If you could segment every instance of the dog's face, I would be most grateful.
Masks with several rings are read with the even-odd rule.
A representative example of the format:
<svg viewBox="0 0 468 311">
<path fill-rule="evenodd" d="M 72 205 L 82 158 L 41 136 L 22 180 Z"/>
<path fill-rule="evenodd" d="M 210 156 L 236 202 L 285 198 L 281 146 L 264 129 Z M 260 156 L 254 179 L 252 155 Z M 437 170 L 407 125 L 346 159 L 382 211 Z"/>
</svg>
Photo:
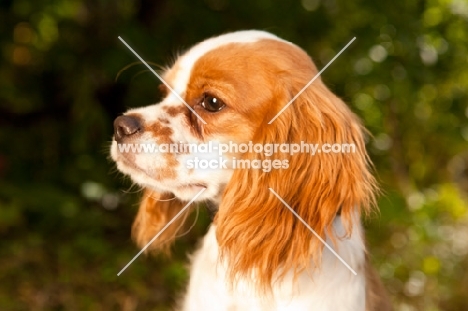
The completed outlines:
<svg viewBox="0 0 468 311">
<path fill-rule="evenodd" d="M 169 86 L 163 86 L 166 95 L 161 102 L 144 108 L 133 109 L 115 120 L 115 132 L 111 155 L 120 170 L 146 189 L 133 229 L 133 235 L 138 244 L 144 245 L 191 200 L 205 188 L 197 200 L 214 200 L 219 206 L 214 222 L 217 226 L 216 233 L 221 255 L 229 261 L 229 276 L 232 281 L 238 275 L 248 275 L 255 270 L 256 280 L 262 287 L 271 284 L 275 271 L 310 267 L 311 257 L 318 267 L 323 245 L 316 239 L 310 241 L 310 233 L 269 189 L 272 189 L 324 239 L 326 233 L 333 238 L 332 223 L 339 213 L 347 234 L 351 235 L 353 223 L 362 209 L 368 210 L 375 200 L 376 183 L 370 171 L 360 121 L 341 100 L 330 91 L 318 77 L 309 87 L 303 89 L 317 74 L 317 69 L 308 55 L 298 47 L 271 34 L 257 31 L 240 31 L 203 41 L 183 55 L 162 76 Z M 248 143 L 265 145 L 302 143 L 331 144 L 353 144 L 357 150 L 353 153 L 281 154 L 269 155 L 253 152 L 243 153 L 235 149 L 223 154 L 221 159 L 216 149 L 202 153 L 189 150 L 177 150 L 162 152 L 123 152 L 120 147 L 126 144 L 154 146 L 176 144 L 210 144 L 214 147 L 231 142 L 238 145 Z M 235 168 L 231 162 L 234 158 L 261 163 L 272 159 L 286 161 L 287 165 L 267 172 L 257 168 Z M 195 159 L 229 160 L 226 167 L 203 168 L 188 164 Z M 173 224 L 160 237 L 161 248 L 175 238 L 180 225 Z M 292 100 L 292 105 L 282 110 Z"/>
<path fill-rule="evenodd" d="M 306 71 L 308 79 L 313 75 L 315 68 L 307 56 L 299 48 L 268 33 L 253 31 L 247 31 L 226 35 L 205 41 L 196 46 L 180 57 L 170 69 L 163 73 L 163 78 L 176 94 L 165 85 L 160 85 L 165 97 L 160 103 L 141 108 L 131 110 L 115 120 L 115 135 L 111 150 L 111 154 L 119 170 L 128 175 L 137 183 L 145 187 L 161 192 L 170 192 L 182 200 L 190 200 L 203 188 L 207 188 L 199 198 L 219 201 L 221 192 L 232 176 L 232 159 L 241 157 L 234 151 L 220 156 L 217 149 L 209 152 L 199 153 L 181 150 L 169 152 L 156 152 L 123 150 L 121 145 L 130 144 L 136 147 L 146 145 L 156 147 L 162 144 L 197 144 L 211 142 L 215 149 L 221 143 L 238 143 L 252 141 L 257 130 L 277 112 L 279 105 L 287 103 L 283 79 L 288 75 L 302 75 Z M 214 159 L 219 163 L 224 160 L 225 166 L 218 165 L 214 168 L 202 168 L 188 165 L 190 161 L 196 159 Z M 184 99 L 184 104 L 177 95 Z"/>
</svg>

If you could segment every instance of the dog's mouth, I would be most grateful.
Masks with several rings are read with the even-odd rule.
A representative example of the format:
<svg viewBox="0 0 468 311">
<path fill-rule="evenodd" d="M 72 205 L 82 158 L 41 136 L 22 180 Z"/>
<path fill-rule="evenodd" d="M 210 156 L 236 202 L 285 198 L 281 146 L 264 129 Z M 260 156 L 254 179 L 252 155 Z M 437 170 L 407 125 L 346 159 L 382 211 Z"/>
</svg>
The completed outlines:
<svg viewBox="0 0 468 311">
<path fill-rule="evenodd" d="M 196 183 L 189 183 L 180 185 L 176 187 L 178 191 L 179 190 L 183 191 L 186 190 L 193 190 L 200 191 L 203 189 L 207 189 L 207 185 L 203 183 L 198 183 L 198 182 Z"/>
<path fill-rule="evenodd" d="M 139 174 L 143 174 L 149 179 L 158 182 L 162 180 L 167 176 L 173 176 L 174 174 L 173 170 L 166 168 L 161 168 L 153 170 L 149 170 L 142 168 L 135 164 L 133 160 L 124 155 L 120 154 L 118 158 L 114 161 L 121 165 L 120 166 L 122 171 L 127 174 L 131 175 L 135 173 Z"/>
<path fill-rule="evenodd" d="M 147 171 L 137 166 L 134 161 L 134 158 L 131 158 L 124 154 L 118 154 L 118 158 L 114 160 L 117 163 L 124 166 L 127 170 L 133 171 L 144 174 L 151 178 L 151 176 L 149 176 Z"/>
<path fill-rule="evenodd" d="M 140 170 L 134 163 L 133 158 L 129 158 L 127 155 L 120 153 L 118 153 L 117 157 L 118 158 L 113 160 L 118 163 L 119 162 L 125 165 L 126 166 L 136 170 Z"/>
</svg>

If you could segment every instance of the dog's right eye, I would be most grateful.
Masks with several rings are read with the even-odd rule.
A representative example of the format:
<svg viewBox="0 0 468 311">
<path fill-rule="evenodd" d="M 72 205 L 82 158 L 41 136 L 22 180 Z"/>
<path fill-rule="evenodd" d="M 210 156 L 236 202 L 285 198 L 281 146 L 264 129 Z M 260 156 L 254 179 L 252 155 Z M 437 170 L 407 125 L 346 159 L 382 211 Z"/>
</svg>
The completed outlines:
<svg viewBox="0 0 468 311">
<path fill-rule="evenodd" d="M 210 95 L 208 94 L 204 94 L 203 98 L 200 104 L 204 109 L 210 112 L 217 112 L 221 110 L 226 106 L 224 102 L 218 98 Z"/>
</svg>

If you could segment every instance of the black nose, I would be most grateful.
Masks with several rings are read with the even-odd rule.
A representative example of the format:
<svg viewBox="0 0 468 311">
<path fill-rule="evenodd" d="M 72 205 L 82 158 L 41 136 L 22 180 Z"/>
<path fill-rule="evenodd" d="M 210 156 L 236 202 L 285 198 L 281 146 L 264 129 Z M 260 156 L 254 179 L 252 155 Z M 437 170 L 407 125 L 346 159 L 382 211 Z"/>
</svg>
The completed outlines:
<svg viewBox="0 0 468 311">
<path fill-rule="evenodd" d="M 125 116 L 120 116 L 115 119 L 114 124 L 114 134 L 115 140 L 119 142 L 125 138 L 133 135 L 141 131 L 141 125 L 140 121 L 137 117 L 131 116 L 127 116 L 123 115 Z"/>
</svg>

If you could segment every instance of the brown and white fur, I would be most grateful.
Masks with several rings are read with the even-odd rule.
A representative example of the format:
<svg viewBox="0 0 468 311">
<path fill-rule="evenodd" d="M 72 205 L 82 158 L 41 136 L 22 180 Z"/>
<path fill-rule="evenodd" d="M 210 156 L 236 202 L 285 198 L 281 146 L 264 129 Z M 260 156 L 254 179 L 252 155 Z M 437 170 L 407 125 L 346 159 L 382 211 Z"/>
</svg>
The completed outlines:
<svg viewBox="0 0 468 311">
<path fill-rule="evenodd" d="M 263 31 L 239 31 L 206 40 L 196 45 L 177 59 L 174 65 L 163 73 L 163 78 L 207 124 L 204 123 L 164 85 L 165 97 L 160 103 L 129 111 L 115 121 L 115 134 L 110 153 L 119 170 L 145 189 L 144 196 L 133 227 L 133 236 L 138 246 L 145 246 L 200 190 L 205 189 L 196 201 L 209 201 L 218 207 L 216 215 L 200 247 L 191 257 L 190 282 L 179 310 L 186 311 L 290 311 L 322 310 L 339 311 L 390 310 L 390 304 L 378 278 L 369 264 L 360 219 L 361 213 L 370 211 L 375 202 L 376 183 L 370 171 L 371 164 L 365 149 L 363 136 L 365 131 L 360 122 L 343 101 L 332 93 L 318 77 L 272 124 L 267 123 L 319 72 L 310 57 L 296 45 Z M 183 164 L 195 154 L 185 153 L 121 153 L 116 145 L 126 143 L 205 143 L 209 141 L 219 143 L 234 142 L 273 143 L 353 143 L 357 152 L 349 154 L 275 154 L 276 158 L 288 161 L 290 167 L 266 172 L 260 169 L 192 169 Z M 336 258 L 284 205 L 268 188 L 274 189 L 282 199 L 356 271 L 356 276 Z M 152 244 L 151 249 L 167 249 L 176 236 L 186 217 L 181 216 Z M 262 161 L 270 158 L 261 153 L 230 153 L 229 157 Z M 213 103 L 219 104 L 219 111 L 213 111 Z"/>
</svg>

